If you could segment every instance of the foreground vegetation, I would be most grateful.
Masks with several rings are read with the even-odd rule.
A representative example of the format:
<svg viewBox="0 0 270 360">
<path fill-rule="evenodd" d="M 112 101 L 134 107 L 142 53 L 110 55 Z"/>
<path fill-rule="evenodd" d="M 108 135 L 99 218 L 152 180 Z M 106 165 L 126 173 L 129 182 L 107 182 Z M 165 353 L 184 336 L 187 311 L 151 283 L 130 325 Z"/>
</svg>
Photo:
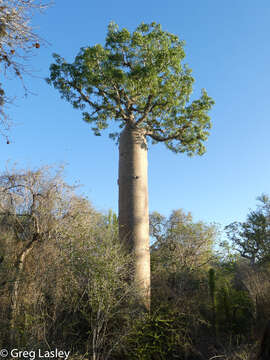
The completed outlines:
<svg viewBox="0 0 270 360">
<path fill-rule="evenodd" d="M 156 212 L 150 215 L 151 243 L 151 313 L 144 313 L 140 307 L 139 294 L 132 280 L 134 275 L 133 256 L 127 254 L 118 240 L 118 228 L 117 217 L 111 211 L 105 215 L 96 211 L 86 199 L 75 194 L 75 188 L 66 184 L 62 179 L 61 171 L 45 168 L 34 171 L 13 171 L 4 173 L 0 178 L 0 347 L 8 349 L 17 348 L 23 350 L 46 350 L 60 349 L 71 352 L 69 359 L 143 359 L 253 359 L 257 352 L 257 345 L 269 315 L 270 307 L 270 279 L 268 235 L 270 207 L 267 196 L 261 196 L 259 208 L 249 214 L 246 223 L 234 223 L 226 228 L 231 244 L 224 242 L 218 247 L 218 232 L 216 226 L 194 221 L 191 215 L 179 210 L 173 211 L 168 219 Z"/>
</svg>

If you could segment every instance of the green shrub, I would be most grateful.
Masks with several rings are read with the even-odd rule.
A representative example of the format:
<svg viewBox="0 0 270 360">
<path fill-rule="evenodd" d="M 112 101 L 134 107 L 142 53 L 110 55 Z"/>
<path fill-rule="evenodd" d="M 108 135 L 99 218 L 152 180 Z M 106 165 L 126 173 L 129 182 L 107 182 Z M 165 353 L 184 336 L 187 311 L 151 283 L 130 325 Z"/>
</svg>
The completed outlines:
<svg viewBox="0 0 270 360">
<path fill-rule="evenodd" d="M 193 353 L 193 348 L 188 326 L 188 322 L 184 315 L 179 313 L 171 312 L 163 313 L 161 311 L 152 315 L 147 314 L 136 321 L 129 337 L 127 347 L 128 351 L 127 355 L 130 360 L 151 360 L 186 359 L 188 354 Z"/>
</svg>

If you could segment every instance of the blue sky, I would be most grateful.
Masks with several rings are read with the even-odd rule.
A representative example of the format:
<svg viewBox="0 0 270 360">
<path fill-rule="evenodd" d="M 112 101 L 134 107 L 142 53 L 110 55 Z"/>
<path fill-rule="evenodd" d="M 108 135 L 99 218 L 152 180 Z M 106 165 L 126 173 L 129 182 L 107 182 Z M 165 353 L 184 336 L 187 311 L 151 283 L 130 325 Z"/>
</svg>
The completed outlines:
<svg viewBox="0 0 270 360">
<path fill-rule="evenodd" d="M 149 209 L 167 215 L 174 209 L 182 208 L 191 212 L 196 220 L 220 223 L 223 227 L 233 221 L 243 221 L 250 208 L 256 207 L 256 197 L 262 193 L 270 193 L 270 147 L 269 137 L 270 131 L 269 112 L 270 56 L 269 33 L 270 5 L 269 0 L 229 0 L 225 1 L 207 0 L 181 0 L 153 1 L 139 0 L 132 2 L 123 1 L 55 0 L 55 4 L 42 15 L 35 16 L 34 21 L 37 32 L 51 44 L 38 49 L 28 64 L 36 76 L 25 78 L 26 85 L 36 95 L 29 95 L 25 100 L 19 82 L 5 82 L 11 95 L 16 95 L 15 105 L 9 108 L 9 112 L 15 123 L 10 132 L 11 145 L 0 142 L 1 169 L 4 169 L 7 160 L 17 163 L 19 168 L 35 168 L 47 164 L 66 164 L 65 176 L 68 183 L 78 181 L 84 185 L 81 190 L 98 210 L 105 211 L 111 208 L 117 212 L 118 191 L 117 184 L 118 160 L 118 149 L 106 133 L 101 137 L 95 137 L 87 124 L 83 122 L 79 110 L 74 110 L 70 104 L 61 99 L 58 92 L 43 81 L 49 74 L 49 67 L 53 60 L 52 53 L 56 52 L 71 63 L 81 47 L 104 42 L 109 22 L 113 20 L 120 26 L 132 30 L 143 21 L 147 23 L 154 21 L 160 23 L 163 29 L 176 34 L 185 42 L 186 62 L 192 69 L 195 80 L 194 97 L 199 97 L 201 88 L 205 88 L 216 104 L 210 113 L 213 125 L 204 156 L 190 158 L 182 154 L 173 154 L 161 144 L 149 147 Z"/>
</svg>

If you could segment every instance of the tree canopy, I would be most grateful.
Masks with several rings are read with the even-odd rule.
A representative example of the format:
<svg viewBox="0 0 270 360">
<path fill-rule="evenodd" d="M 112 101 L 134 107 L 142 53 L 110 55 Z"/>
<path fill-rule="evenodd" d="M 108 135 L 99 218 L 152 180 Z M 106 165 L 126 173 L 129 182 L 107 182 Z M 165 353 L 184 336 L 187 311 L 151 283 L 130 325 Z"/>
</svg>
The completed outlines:
<svg viewBox="0 0 270 360">
<path fill-rule="evenodd" d="M 205 153 L 203 142 L 207 139 L 211 125 L 210 119 L 207 114 L 214 102 L 203 89 L 199 100 L 190 101 L 194 79 L 188 66 L 182 64 L 185 54 L 183 48 L 184 43 L 177 36 L 162 30 L 161 25 L 155 23 L 147 24 L 141 23 L 133 33 L 124 28 L 120 30 L 116 24 L 111 22 L 108 27 L 105 47 L 99 44 L 82 48 L 73 63 L 67 63 L 61 56 L 54 54 L 55 63 L 50 66 L 50 77 L 47 81 L 60 91 L 61 96 L 77 108 L 83 110 L 83 119 L 92 125 L 92 129 L 96 135 L 100 135 L 102 130 L 108 127 L 109 120 L 113 119 L 119 122 L 120 128 L 128 124 L 141 130 L 145 136 L 149 136 L 153 143 L 162 142 L 171 150 L 175 152 L 186 152 L 190 155 Z M 118 138 L 119 132 L 109 134 L 113 138 Z"/>
<path fill-rule="evenodd" d="M 194 222 L 191 213 L 185 214 L 182 209 L 174 210 L 167 219 L 157 212 L 150 213 L 150 232 L 154 241 L 152 245 L 152 256 L 161 256 L 166 267 L 167 271 L 170 267 L 182 269 L 197 269 L 209 264 L 213 258 L 213 244 L 217 236 L 217 229 L 215 225 L 209 225 L 202 222 Z"/>
<path fill-rule="evenodd" d="M 258 199 L 260 204 L 255 211 L 250 211 L 245 222 L 234 222 L 225 227 L 227 235 L 234 245 L 235 249 L 239 252 L 242 257 L 249 259 L 252 265 L 259 262 L 269 261 L 270 257 L 270 201 L 268 196 L 263 194 Z"/>
</svg>

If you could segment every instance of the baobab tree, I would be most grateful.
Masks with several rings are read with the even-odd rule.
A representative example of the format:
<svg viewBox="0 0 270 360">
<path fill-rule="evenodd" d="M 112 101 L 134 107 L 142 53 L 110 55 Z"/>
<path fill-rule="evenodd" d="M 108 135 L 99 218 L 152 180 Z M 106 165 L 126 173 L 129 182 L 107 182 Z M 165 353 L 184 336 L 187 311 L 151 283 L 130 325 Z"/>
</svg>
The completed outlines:
<svg viewBox="0 0 270 360">
<path fill-rule="evenodd" d="M 208 137 L 211 124 L 208 112 L 214 103 L 204 89 L 199 100 L 190 101 L 194 79 L 188 66 L 182 64 L 185 54 L 183 48 L 184 43 L 177 36 L 163 30 L 158 23 L 140 24 L 133 33 L 124 28 L 121 31 L 115 23 L 109 23 L 105 46 L 99 44 L 89 47 L 81 48 L 73 63 L 67 63 L 60 55 L 54 54 L 55 63 L 50 66 L 50 77 L 47 81 L 60 91 L 61 97 L 70 102 L 74 108 L 81 109 L 85 121 L 91 124 L 95 135 L 101 135 L 101 131 L 107 127 L 112 119 L 119 123 L 120 133 L 111 133 L 110 137 L 119 140 L 119 237 L 135 255 L 135 280 L 139 285 L 147 309 L 150 305 L 150 268 L 147 169 L 147 156 L 148 142 L 156 143 L 163 142 L 172 152 L 202 155 L 206 151 L 203 143 Z"/>
</svg>

